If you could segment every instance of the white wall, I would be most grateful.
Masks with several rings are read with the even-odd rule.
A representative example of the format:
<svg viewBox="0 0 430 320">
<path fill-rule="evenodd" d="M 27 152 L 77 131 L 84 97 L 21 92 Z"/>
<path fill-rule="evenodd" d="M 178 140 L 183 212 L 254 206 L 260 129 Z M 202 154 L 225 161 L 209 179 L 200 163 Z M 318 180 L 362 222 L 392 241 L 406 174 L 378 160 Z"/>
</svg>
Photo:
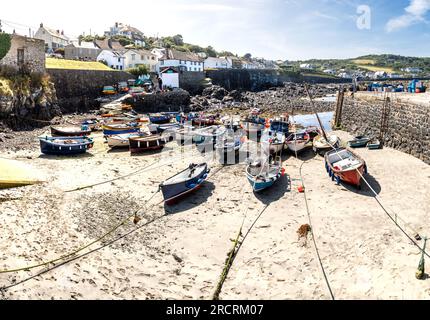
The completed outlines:
<svg viewBox="0 0 430 320">
<path fill-rule="evenodd" d="M 198 72 L 203 72 L 204 70 L 204 63 L 202 62 L 197 62 L 187 61 L 181 60 L 183 61 L 177 60 L 161 60 L 159 64 L 160 69 L 161 68 L 166 67 L 182 67 L 186 68 L 187 71 Z"/>
<path fill-rule="evenodd" d="M 223 59 L 210 57 L 206 59 L 204 63 L 204 69 L 227 69 L 228 67 L 228 63 L 226 59 Z"/>
<path fill-rule="evenodd" d="M 124 57 L 118 57 L 114 55 L 111 51 L 105 50 L 100 53 L 101 54 L 97 57 L 97 61 L 101 61 L 104 60 L 109 64 L 107 65 L 113 69 L 121 70 L 125 70 L 125 61 Z"/>
<path fill-rule="evenodd" d="M 163 73 L 162 75 L 163 87 L 179 88 L 179 74 L 177 73 Z"/>
</svg>

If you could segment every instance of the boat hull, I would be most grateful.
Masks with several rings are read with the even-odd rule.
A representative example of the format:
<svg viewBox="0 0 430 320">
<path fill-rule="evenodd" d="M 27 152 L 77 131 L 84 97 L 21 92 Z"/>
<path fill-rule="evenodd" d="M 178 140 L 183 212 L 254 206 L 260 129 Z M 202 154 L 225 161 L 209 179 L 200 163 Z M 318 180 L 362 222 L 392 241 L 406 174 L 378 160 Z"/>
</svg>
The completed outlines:
<svg viewBox="0 0 430 320">
<path fill-rule="evenodd" d="M 42 153 L 48 155 L 72 155 L 83 154 L 93 147 L 94 143 L 92 139 L 78 139 L 82 142 L 75 144 L 64 144 L 56 143 L 54 138 L 46 138 L 44 139 L 40 139 L 40 145 Z M 69 139 L 73 139 L 76 137 L 69 137 Z M 67 138 L 61 140 L 66 140 Z"/>
<path fill-rule="evenodd" d="M 149 151 L 160 150 L 164 148 L 167 142 L 168 142 L 166 138 L 161 136 L 157 136 L 159 137 L 135 138 L 130 138 L 129 141 L 130 151 L 132 154 L 141 153 Z"/>
<path fill-rule="evenodd" d="M 326 168 L 332 180 L 337 180 L 338 183 L 341 182 L 360 188 L 361 186 L 361 181 L 363 176 L 366 172 L 366 162 L 356 154 L 355 154 L 349 149 L 339 148 L 329 152 L 325 156 L 325 162 Z M 330 160 L 332 156 L 335 160 Z"/>
<path fill-rule="evenodd" d="M 67 128 L 61 129 L 62 128 L 51 127 L 51 135 L 54 137 L 78 137 L 87 136 L 91 134 L 91 130 L 82 130 L 78 128 L 77 128 L 73 130 L 67 130 Z"/>
<path fill-rule="evenodd" d="M 191 193 L 199 189 L 202 185 L 208 178 L 208 175 L 210 171 L 205 163 L 200 173 L 194 177 L 189 179 L 185 181 L 181 181 L 177 183 L 173 184 L 169 184 L 165 185 L 165 184 L 159 185 L 166 205 L 172 205 L 177 203 L 186 196 Z"/>
</svg>

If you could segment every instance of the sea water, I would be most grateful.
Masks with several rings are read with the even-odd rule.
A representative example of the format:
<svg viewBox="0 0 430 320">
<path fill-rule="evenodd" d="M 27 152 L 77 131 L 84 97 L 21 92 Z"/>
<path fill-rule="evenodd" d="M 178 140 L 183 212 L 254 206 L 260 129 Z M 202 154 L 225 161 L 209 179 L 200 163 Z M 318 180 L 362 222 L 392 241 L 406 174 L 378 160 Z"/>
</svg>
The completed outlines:
<svg viewBox="0 0 430 320">
<path fill-rule="evenodd" d="M 301 126 L 302 127 L 308 127 L 313 126 L 320 127 L 318 120 L 315 114 L 310 114 L 306 115 L 300 115 L 292 116 L 290 117 L 290 121 L 291 123 L 295 123 Z M 328 131 L 332 131 L 332 121 L 334 117 L 334 112 L 326 112 L 324 113 L 318 113 L 324 128 L 324 130 Z"/>
</svg>

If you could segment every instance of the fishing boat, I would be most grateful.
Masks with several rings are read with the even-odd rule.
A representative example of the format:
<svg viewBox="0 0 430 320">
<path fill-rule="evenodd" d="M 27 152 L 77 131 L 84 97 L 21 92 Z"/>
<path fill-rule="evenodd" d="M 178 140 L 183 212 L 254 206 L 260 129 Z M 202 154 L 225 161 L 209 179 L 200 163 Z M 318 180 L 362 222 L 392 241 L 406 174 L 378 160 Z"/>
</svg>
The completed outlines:
<svg viewBox="0 0 430 320">
<path fill-rule="evenodd" d="M 54 137 L 74 137 L 87 136 L 91 134 L 91 129 L 87 126 L 83 126 L 79 127 L 77 126 L 59 127 L 55 127 L 53 126 L 49 129 L 51 129 L 51 135 Z"/>
<path fill-rule="evenodd" d="M 183 126 L 182 128 L 176 131 L 175 132 L 175 139 L 179 145 L 190 144 L 192 144 L 195 133 L 194 127 L 190 126 Z"/>
<path fill-rule="evenodd" d="M 371 140 L 371 138 L 364 136 L 357 136 L 352 140 L 348 142 L 348 145 L 352 148 L 363 148 L 367 146 L 367 145 Z"/>
<path fill-rule="evenodd" d="M 201 164 L 190 164 L 188 168 L 163 182 L 160 186 L 163 196 L 165 203 L 168 205 L 174 204 L 178 200 L 188 194 L 200 188 L 207 179 L 210 172 L 210 170 L 205 162 Z"/>
<path fill-rule="evenodd" d="M 133 154 L 152 150 L 160 150 L 164 148 L 168 141 L 168 138 L 161 135 L 155 134 L 157 135 L 151 135 L 135 137 L 129 137 L 130 152 Z"/>
<path fill-rule="evenodd" d="M 273 131 L 277 132 L 281 132 L 287 137 L 289 136 L 290 130 L 290 125 L 288 121 L 286 120 L 282 120 L 275 120 L 271 122 L 270 130 Z"/>
<path fill-rule="evenodd" d="M 129 124 L 104 124 L 102 127 L 104 136 L 123 134 L 132 133 L 136 133 L 140 131 L 140 129 L 138 126 Z"/>
<path fill-rule="evenodd" d="M 250 122 L 242 122 L 242 127 L 248 138 L 257 142 L 259 142 L 261 138 L 262 134 L 265 129 L 265 124 Z"/>
<path fill-rule="evenodd" d="M 284 171 L 282 168 L 282 161 L 280 157 L 276 157 L 276 159 L 271 162 L 268 157 L 265 159 L 261 158 L 254 160 L 250 160 L 248 165 L 246 169 L 246 174 L 249 181 L 253 188 L 254 192 L 259 192 L 264 190 L 274 185 L 276 181 L 278 181 L 284 173 Z"/>
<path fill-rule="evenodd" d="M 310 135 L 305 131 L 302 132 L 294 133 L 289 136 L 286 140 L 286 144 L 288 147 L 291 152 L 296 153 L 303 151 L 307 146 L 308 148 L 310 140 Z"/>
<path fill-rule="evenodd" d="M 325 161 L 326 169 L 333 181 L 335 180 L 339 184 L 341 181 L 359 188 L 361 184 L 362 176 L 366 173 L 367 169 L 365 161 L 351 150 L 346 148 L 338 148 L 333 150 L 326 153 L 325 157 Z"/>
<path fill-rule="evenodd" d="M 157 129 L 157 133 L 161 134 L 162 133 L 166 131 L 174 132 L 180 129 L 180 124 L 176 123 L 171 123 L 167 124 L 162 124 L 158 125 Z"/>
<path fill-rule="evenodd" d="M 375 150 L 382 149 L 383 147 L 382 142 L 381 144 L 380 140 L 376 139 L 372 139 L 367 145 L 368 149 L 371 150 Z"/>
<path fill-rule="evenodd" d="M 132 137 L 143 137 L 148 135 L 144 133 L 129 133 L 125 134 L 111 135 L 107 137 L 107 142 L 109 147 L 113 149 L 116 148 L 129 148 L 130 145 L 129 140 Z"/>
<path fill-rule="evenodd" d="M 327 137 L 327 140 L 324 136 L 320 135 L 316 137 L 315 138 L 313 142 L 313 151 L 317 154 L 323 155 L 328 151 L 332 150 L 334 148 L 338 148 L 340 145 L 340 141 L 339 137 L 335 135 L 331 135 Z"/>
<path fill-rule="evenodd" d="M 270 130 L 268 131 L 263 133 L 261 139 L 261 143 L 263 150 L 268 150 L 269 154 L 273 154 L 281 152 L 284 148 L 286 142 L 286 138 L 283 132 Z"/>
<path fill-rule="evenodd" d="M 203 118 L 198 118 L 192 119 L 192 125 L 196 127 L 207 127 L 217 125 L 220 123 L 213 117 L 205 117 Z"/>
<path fill-rule="evenodd" d="M 236 164 L 238 160 L 241 147 L 242 147 L 246 140 L 243 131 L 239 130 L 240 131 L 234 131 L 230 129 L 225 136 L 216 143 L 215 148 L 219 156 L 219 161 L 223 164 Z"/>
<path fill-rule="evenodd" d="M 222 124 L 226 127 L 235 131 L 239 130 L 240 128 L 240 118 L 236 117 L 226 116 L 220 119 L 220 120 Z"/>
<path fill-rule="evenodd" d="M 94 118 L 95 119 L 87 119 L 83 121 L 82 120 L 81 126 L 87 127 L 92 131 L 99 131 L 101 129 L 101 125 L 98 119 Z"/>
<path fill-rule="evenodd" d="M 310 142 L 311 141 L 313 142 L 316 137 L 323 134 L 322 133 L 321 131 L 318 127 L 312 126 L 305 128 L 305 131 L 309 134 L 310 138 Z"/>
<path fill-rule="evenodd" d="M 40 140 L 41 152 L 48 155 L 70 155 L 81 154 L 86 153 L 86 151 L 92 148 L 94 144 L 94 140 L 90 138 L 84 137 L 41 137 Z"/>
<path fill-rule="evenodd" d="M 149 117 L 150 122 L 153 124 L 165 124 L 170 123 L 171 119 L 170 115 L 164 114 L 151 114 Z"/>
<path fill-rule="evenodd" d="M 198 150 L 203 153 L 213 151 L 217 140 L 224 136 L 227 130 L 224 126 L 212 126 L 196 130 L 193 139 L 196 144 Z"/>
</svg>

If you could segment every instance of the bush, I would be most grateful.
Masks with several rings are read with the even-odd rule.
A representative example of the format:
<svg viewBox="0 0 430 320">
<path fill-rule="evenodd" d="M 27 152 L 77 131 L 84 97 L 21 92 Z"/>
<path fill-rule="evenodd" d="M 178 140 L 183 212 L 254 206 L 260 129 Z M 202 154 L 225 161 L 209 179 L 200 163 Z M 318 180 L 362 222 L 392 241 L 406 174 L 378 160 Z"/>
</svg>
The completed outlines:
<svg viewBox="0 0 430 320">
<path fill-rule="evenodd" d="M 9 51 L 11 46 L 11 38 L 9 34 L 4 33 L 0 33 L 0 60 L 4 58 Z"/>
<path fill-rule="evenodd" d="M 148 75 L 149 73 L 149 69 L 147 65 L 141 65 L 135 68 L 125 70 L 131 74 L 137 77 L 144 75 Z"/>
</svg>

